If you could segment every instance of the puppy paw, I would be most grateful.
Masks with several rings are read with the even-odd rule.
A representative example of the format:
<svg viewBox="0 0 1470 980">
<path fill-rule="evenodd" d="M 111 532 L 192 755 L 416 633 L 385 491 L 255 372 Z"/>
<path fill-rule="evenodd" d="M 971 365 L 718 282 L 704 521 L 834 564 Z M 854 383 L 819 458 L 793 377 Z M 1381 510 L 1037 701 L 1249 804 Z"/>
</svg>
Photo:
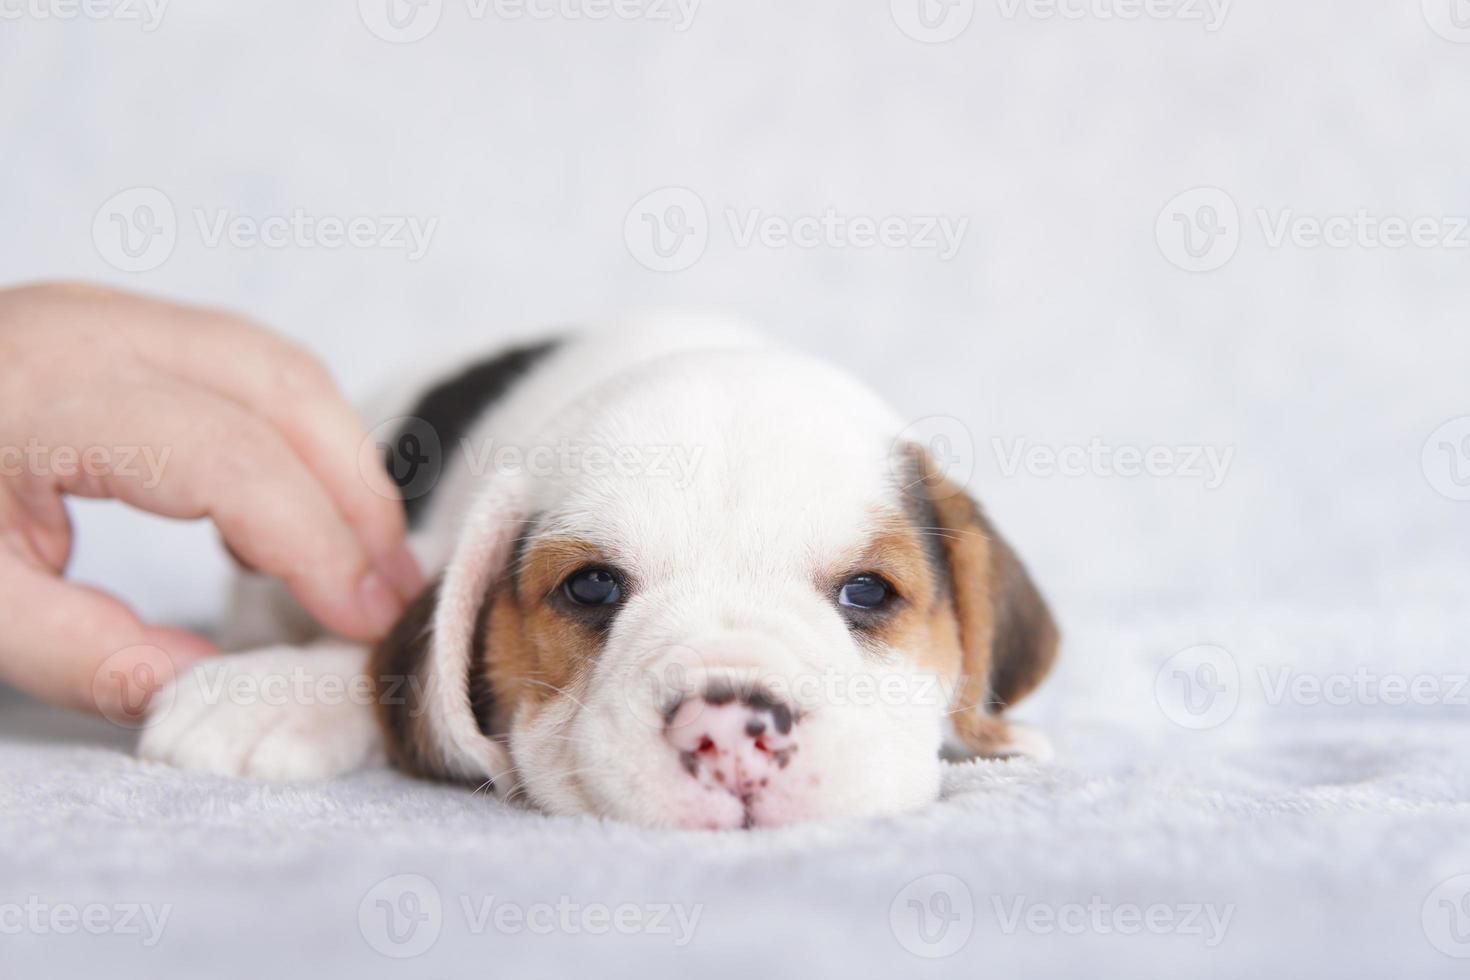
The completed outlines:
<svg viewBox="0 0 1470 980">
<path fill-rule="evenodd" d="M 275 647 L 253 652 L 208 658 L 183 673 L 157 695 L 138 749 L 141 757 L 198 772 L 275 781 L 300 781 L 329 778 L 374 764 L 382 760 L 382 744 L 373 706 L 374 690 L 364 674 L 366 651 L 343 644 L 323 644 L 311 647 Z"/>
</svg>

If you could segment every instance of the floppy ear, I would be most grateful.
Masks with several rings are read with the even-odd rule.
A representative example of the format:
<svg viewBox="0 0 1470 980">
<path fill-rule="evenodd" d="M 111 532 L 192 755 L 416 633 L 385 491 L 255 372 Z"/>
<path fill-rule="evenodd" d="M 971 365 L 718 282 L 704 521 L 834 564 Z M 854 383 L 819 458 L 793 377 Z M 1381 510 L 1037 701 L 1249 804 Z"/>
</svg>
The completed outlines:
<svg viewBox="0 0 1470 980">
<path fill-rule="evenodd" d="M 1048 673 L 1056 657 L 1060 635 L 1048 606 L 1015 552 L 997 532 L 977 503 L 939 470 L 928 453 L 914 446 L 911 451 L 915 473 L 906 490 L 919 500 L 925 526 L 935 528 L 943 547 L 962 650 L 961 680 L 951 707 L 956 732 L 970 751 L 986 755 L 1007 754 L 1015 747 L 1007 726 L 995 716 L 1036 688 Z"/>
<path fill-rule="evenodd" d="M 501 489 L 482 499 L 465 522 L 446 572 L 421 595 L 374 651 L 370 673 L 378 687 L 377 706 L 391 761 L 409 772 L 433 778 L 481 782 L 504 774 L 510 767 L 507 751 L 489 736 L 489 719 L 494 707 L 487 674 L 486 619 L 521 527 L 518 512 L 508 491 Z"/>
</svg>

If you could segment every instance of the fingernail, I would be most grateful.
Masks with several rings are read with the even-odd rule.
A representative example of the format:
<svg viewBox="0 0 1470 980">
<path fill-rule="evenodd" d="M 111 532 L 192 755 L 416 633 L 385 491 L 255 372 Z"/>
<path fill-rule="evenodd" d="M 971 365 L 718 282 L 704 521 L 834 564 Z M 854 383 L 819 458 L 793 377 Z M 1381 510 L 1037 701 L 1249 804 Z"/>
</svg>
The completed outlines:
<svg viewBox="0 0 1470 980">
<path fill-rule="evenodd" d="M 401 546 L 392 556 L 378 562 L 376 567 L 385 580 L 403 600 L 410 601 L 418 597 L 426 583 L 417 561 L 407 546 Z"/>
<path fill-rule="evenodd" d="M 360 581 L 357 592 L 359 606 L 364 617 L 365 623 L 374 635 L 381 635 L 387 632 L 396 622 L 403 610 L 402 602 L 377 572 L 369 572 Z"/>
</svg>

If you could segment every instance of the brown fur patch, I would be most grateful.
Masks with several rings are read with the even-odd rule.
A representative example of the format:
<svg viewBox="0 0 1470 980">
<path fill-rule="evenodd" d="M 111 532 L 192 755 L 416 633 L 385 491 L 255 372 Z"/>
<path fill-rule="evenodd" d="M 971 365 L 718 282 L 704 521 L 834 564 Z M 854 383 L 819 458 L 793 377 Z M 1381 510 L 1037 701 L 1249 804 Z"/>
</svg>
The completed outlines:
<svg viewBox="0 0 1470 980">
<path fill-rule="evenodd" d="M 907 491 L 919 497 L 921 519 L 930 521 L 943 545 L 963 662 L 951 708 L 956 732 L 971 750 L 984 755 L 1008 741 L 1003 722 L 993 717 L 1032 691 L 1048 673 L 1058 652 L 1059 634 L 1046 603 L 1011 547 L 1002 539 L 974 501 L 938 471 L 927 454 L 915 448 L 913 455 L 916 477 Z"/>
<path fill-rule="evenodd" d="M 483 663 L 497 702 L 496 730 L 506 732 L 511 717 L 519 710 L 534 711 L 562 691 L 572 691 L 600 652 L 603 638 L 598 630 L 568 613 L 559 594 L 560 585 L 569 574 L 586 565 L 604 563 L 604 558 L 595 547 L 578 539 L 551 538 L 529 545 L 516 570 L 516 589 L 503 589 L 495 599 L 483 636 L 487 653 Z"/>
<path fill-rule="evenodd" d="M 557 600 L 560 581 L 577 568 L 600 561 L 601 554 L 581 540 L 551 539 L 530 545 L 511 574 L 501 576 L 486 595 L 477 618 L 470 676 L 464 680 L 479 727 L 489 737 L 504 735 L 517 711 L 534 711 L 562 691 L 571 690 L 601 649 L 600 632 L 560 608 Z M 432 624 L 439 590 L 437 581 L 415 602 L 374 652 L 371 669 L 378 687 L 378 713 L 392 763 L 414 774 L 444 778 L 448 773 L 428 727 L 426 697 L 430 682 L 428 663 L 433 640 Z M 460 683 L 456 678 L 441 678 L 442 683 Z"/>
<path fill-rule="evenodd" d="M 893 612 L 862 631 L 860 638 L 874 647 L 912 651 L 921 665 L 948 681 L 959 674 L 963 660 L 957 623 L 947 587 L 947 576 L 930 561 L 922 528 L 907 520 L 880 517 L 877 523 L 878 531 L 871 544 L 830 576 L 830 590 L 834 592 L 848 577 L 862 572 L 880 574 L 892 584 L 901 599 Z"/>
</svg>

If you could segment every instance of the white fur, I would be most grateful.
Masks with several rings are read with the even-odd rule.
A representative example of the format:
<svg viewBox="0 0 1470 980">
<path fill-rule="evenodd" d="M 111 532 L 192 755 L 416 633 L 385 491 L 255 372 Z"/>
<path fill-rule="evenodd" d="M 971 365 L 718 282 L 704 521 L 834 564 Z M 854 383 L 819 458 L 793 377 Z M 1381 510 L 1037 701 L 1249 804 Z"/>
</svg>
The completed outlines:
<svg viewBox="0 0 1470 980">
<path fill-rule="evenodd" d="M 739 825 L 739 806 L 712 816 L 698 784 L 671 761 L 655 719 L 660 705 L 677 693 L 672 678 L 734 669 L 806 698 L 801 747 L 787 781 L 807 781 L 783 800 L 770 800 L 765 822 L 906 809 L 934 798 L 938 788 L 940 727 L 946 706 L 937 698 L 885 705 L 865 703 L 853 681 L 909 672 L 917 651 L 895 651 L 880 660 L 858 646 L 830 601 L 815 585 L 826 570 L 868 544 L 879 514 L 900 515 L 897 482 L 888 465 L 898 424 L 875 397 L 843 375 L 806 357 L 763 351 L 675 354 L 624 374 L 554 421 L 547 435 L 605 447 L 675 445 L 703 450 L 691 486 L 634 476 L 580 474 L 538 482 L 527 505 L 549 531 L 596 542 L 639 583 L 584 682 L 570 693 L 581 703 L 511 729 L 514 760 L 529 798 L 551 811 L 594 811 L 641 823 Z M 831 698 L 827 679 L 841 689 Z"/>
<path fill-rule="evenodd" d="M 140 740 L 139 753 L 144 758 L 220 775 L 286 781 L 329 778 L 382 761 L 382 745 L 374 713 L 373 694 L 364 682 L 365 651 L 354 644 L 327 642 L 308 647 L 283 646 L 202 661 L 178 677 L 156 697 L 154 712 Z"/>
</svg>

